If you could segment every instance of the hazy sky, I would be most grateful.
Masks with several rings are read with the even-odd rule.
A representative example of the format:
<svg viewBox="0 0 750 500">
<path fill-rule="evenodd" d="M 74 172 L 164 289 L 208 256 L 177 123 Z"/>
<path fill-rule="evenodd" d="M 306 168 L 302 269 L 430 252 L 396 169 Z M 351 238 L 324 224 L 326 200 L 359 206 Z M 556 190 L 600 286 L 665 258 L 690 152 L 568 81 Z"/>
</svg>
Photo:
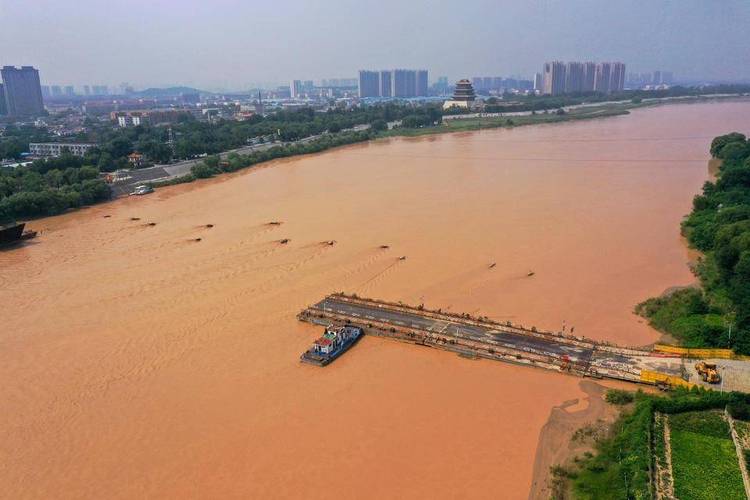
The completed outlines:
<svg viewBox="0 0 750 500">
<path fill-rule="evenodd" d="M 242 89 L 254 83 L 280 83 L 295 79 L 354 77 L 361 68 L 426 67 L 432 81 L 440 74 L 455 78 L 485 75 L 534 74 L 545 60 L 623 60 L 631 71 L 671 70 L 680 78 L 725 80 L 750 79 L 750 0 L 597 0 L 455 0 L 447 1 L 405 0 L 284 0 L 280 1 L 234 0 L 0 0 L 0 65 L 33 65 L 39 69 L 44 83 L 83 85 L 102 83 L 110 85 L 128 82 L 137 87 L 182 84 L 206 88 Z"/>
</svg>

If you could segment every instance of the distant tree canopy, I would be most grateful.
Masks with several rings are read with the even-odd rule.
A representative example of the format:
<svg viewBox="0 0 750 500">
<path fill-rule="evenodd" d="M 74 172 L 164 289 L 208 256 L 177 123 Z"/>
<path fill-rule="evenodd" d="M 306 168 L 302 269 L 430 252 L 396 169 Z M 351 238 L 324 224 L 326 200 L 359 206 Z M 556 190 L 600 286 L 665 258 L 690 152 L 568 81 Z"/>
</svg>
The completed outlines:
<svg viewBox="0 0 750 500">
<path fill-rule="evenodd" d="M 107 184 L 99 178 L 99 170 L 94 166 L 85 164 L 85 159 L 66 154 L 58 158 L 34 161 L 31 165 L 14 168 L 0 168 L 0 220 L 3 222 L 23 218 L 58 214 L 67 209 L 95 203 L 110 198 L 110 190 Z"/>
</svg>

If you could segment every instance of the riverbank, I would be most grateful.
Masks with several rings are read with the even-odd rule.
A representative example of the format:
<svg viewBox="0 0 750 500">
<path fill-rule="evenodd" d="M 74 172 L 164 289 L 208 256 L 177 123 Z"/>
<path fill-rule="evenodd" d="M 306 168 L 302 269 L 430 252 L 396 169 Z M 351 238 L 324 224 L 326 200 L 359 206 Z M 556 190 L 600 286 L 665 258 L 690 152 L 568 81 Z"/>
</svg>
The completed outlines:
<svg viewBox="0 0 750 500">
<path fill-rule="evenodd" d="M 545 500 L 559 497 L 553 496 L 556 477 L 551 472 L 554 466 L 568 468 L 575 459 L 592 453 L 595 449 L 595 442 L 607 434 L 611 425 L 619 413 L 618 407 L 606 403 L 604 398 L 607 390 L 603 385 L 589 380 L 582 380 L 579 384 L 580 389 L 586 394 L 582 401 L 574 399 L 552 408 L 550 415 L 539 435 L 533 471 L 533 479 L 528 500 Z M 584 405 L 583 409 L 574 410 Z"/>
<path fill-rule="evenodd" d="M 714 181 L 705 183 L 701 193 L 694 198 L 692 210 L 681 223 L 681 230 L 693 251 L 702 253 L 700 259 L 692 268 L 700 282 L 700 287 L 683 288 L 642 302 L 636 308 L 636 312 L 649 320 L 652 327 L 676 337 L 683 346 L 695 348 L 730 348 L 741 354 L 750 354 L 750 247 L 750 188 L 747 180 L 750 176 L 750 143 L 742 133 L 735 132 L 714 138 L 710 150 L 713 159 L 709 163 L 708 171 Z M 749 124 L 742 131 L 750 129 Z"/>
<path fill-rule="evenodd" d="M 400 137 L 415 137 L 500 128 L 512 128 L 530 125 L 550 124 L 611 117 L 629 114 L 631 110 L 647 107 L 671 104 L 684 104 L 732 99 L 750 100 L 748 97 L 729 95 L 717 95 L 713 96 L 689 96 L 678 98 L 657 98 L 634 102 L 606 102 L 599 104 L 574 107 L 568 111 L 556 112 L 542 112 L 530 114 L 496 117 L 482 117 L 466 119 L 452 119 L 435 126 L 415 128 L 394 128 L 390 130 L 375 132 L 368 130 L 327 135 L 302 145 L 298 144 L 275 146 L 261 153 L 252 153 L 248 155 L 236 155 L 235 164 L 222 167 L 201 168 L 199 175 L 192 173 L 149 184 L 153 187 L 161 187 L 189 182 L 227 172 L 231 172 L 276 159 L 316 153 L 351 144 Z"/>
</svg>

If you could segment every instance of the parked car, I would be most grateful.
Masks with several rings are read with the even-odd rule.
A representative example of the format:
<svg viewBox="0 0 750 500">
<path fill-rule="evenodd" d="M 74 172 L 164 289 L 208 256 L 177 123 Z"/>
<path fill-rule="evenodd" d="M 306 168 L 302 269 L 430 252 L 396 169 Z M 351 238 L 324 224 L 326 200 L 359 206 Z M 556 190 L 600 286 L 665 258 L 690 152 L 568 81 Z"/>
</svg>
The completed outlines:
<svg viewBox="0 0 750 500">
<path fill-rule="evenodd" d="M 145 185 L 138 185 L 140 186 L 136 186 L 134 190 L 130 195 L 143 195 L 148 194 L 153 192 L 154 190 L 151 186 Z"/>
</svg>

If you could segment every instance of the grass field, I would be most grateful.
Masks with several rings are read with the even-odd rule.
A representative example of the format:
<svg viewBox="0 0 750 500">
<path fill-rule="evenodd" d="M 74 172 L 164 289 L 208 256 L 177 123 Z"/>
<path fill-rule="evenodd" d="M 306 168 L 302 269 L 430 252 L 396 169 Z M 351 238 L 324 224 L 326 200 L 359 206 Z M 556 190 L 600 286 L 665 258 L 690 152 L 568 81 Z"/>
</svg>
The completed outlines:
<svg viewBox="0 0 750 500">
<path fill-rule="evenodd" d="M 722 418 L 720 412 L 707 411 L 703 412 L 687 412 L 670 416 L 672 459 L 675 495 L 682 500 L 720 500 L 746 499 L 735 448 L 730 436 L 728 424 Z"/>
<path fill-rule="evenodd" d="M 499 117 L 487 117 L 450 120 L 439 126 L 408 129 L 397 128 L 380 135 L 384 137 L 395 136 L 403 136 L 412 137 L 445 133 L 497 128 L 510 128 L 518 126 L 548 123 L 555 123 L 578 120 L 600 118 L 628 114 L 630 109 L 643 106 L 635 104 L 621 104 L 605 103 L 598 106 L 574 109 L 563 115 L 559 115 L 552 111 L 546 114 L 541 112 L 534 115 Z"/>
</svg>

